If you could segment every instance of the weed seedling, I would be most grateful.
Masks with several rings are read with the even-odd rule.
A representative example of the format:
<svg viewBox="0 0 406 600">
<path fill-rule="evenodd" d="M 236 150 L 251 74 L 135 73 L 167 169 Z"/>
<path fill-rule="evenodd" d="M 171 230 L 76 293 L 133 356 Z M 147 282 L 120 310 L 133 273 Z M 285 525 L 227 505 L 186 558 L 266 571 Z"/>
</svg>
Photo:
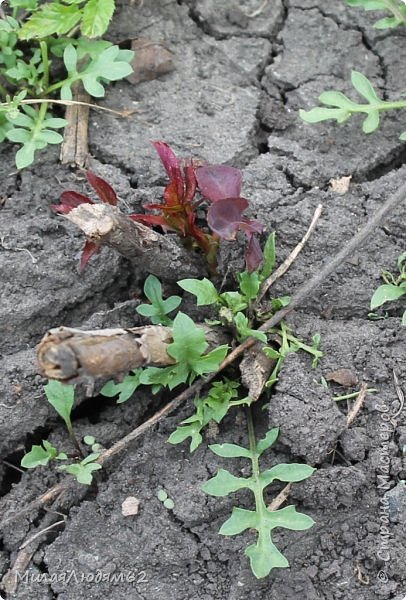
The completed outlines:
<svg viewBox="0 0 406 600">
<path fill-rule="evenodd" d="M 382 271 L 382 278 L 386 283 L 378 287 L 371 298 L 370 307 L 372 312 L 386 303 L 395 301 L 406 295 L 406 252 L 398 257 L 397 263 L 399 274 L 398 276 L 394 276 L 390 271 Z M 406 309 L 403 313 L 402 321 L 402 325 L 406 326 Z M 375 317 L 374 312 L 370 316 Z"/>
<path fill-rule="evenodd" d="M 173 509 L 175 505 L 174 501 L 170 498 L 169 498 L 167 493 L 164 489 L 160 489 L 157 493 L 157 495 L 158 499 L 162 502 L 164 507 L 169 510 L 173 510 Z"/>
<path fill-rule="evenodd" d="M 261 441 L 256 441 L 251 412 L 247 409 L 249 440 L 250 448 L 245 448 L 235 444 L 217 444 L 208 446 L 216 455 L 225 458 L 244 458 L 251 461 L 252 474 L 249 478 L 237 477 L 225 469 L 219 469 L 216 476 L 206 482 L 203 486 L 203 491 L 214 496 L 226 496 L 241 489 L 247 488 L 253 493 L 255 501 L 255 510 L 248 510 L 234 506 L 231 517 L 220 527 L 220 535 L 236 535 L 248 529 L 252 529 L 258 532 L 257 542 L 246 548 L 245 553 L 250 560 L 251 569 L 257 578 L 264 578 L 274 568 L 288 567 L 289 563 L 286 558 L 273 543 L 271 536 L 273 529 L 279 527 L 300 531 L 309 528 L 315 523 L 310 517 L 302 513 L 297 512 L 293 505 L 274 511 L 268 509 L 264 499 L 264 489 L 275 480 L 286 482 L 296 482 L 301 481 L 311 476 L 315 469 L 305 464 L 280 464 L 264 471 L 260 471 L 259 458 L 276 441 L 278 434 L 278 429 L 271 429 Z"/>
<path fill-rule="evenodd" d="M 144 286 L 144 293 L 150 302 L 152 304 L 142 304 L 137 307 L 136 308 L 137 313 L 150 319 L 152 324 L 171 325 L 173 322 L 167 315 L 175 310 L 181 304 L 181 297 L 174 295 L 164 300 L 162 296 L 162 286 L 158 278 L 153 275 L 149 275 L 145 281 Z"/>
</svg>

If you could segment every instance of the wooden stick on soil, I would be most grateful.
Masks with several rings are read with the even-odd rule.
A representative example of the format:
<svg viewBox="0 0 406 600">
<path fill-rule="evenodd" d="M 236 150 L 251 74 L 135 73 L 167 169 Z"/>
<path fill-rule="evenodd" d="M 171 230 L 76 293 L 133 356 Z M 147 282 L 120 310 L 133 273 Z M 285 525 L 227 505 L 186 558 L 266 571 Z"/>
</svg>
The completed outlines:
<svg viewBox="0 0 406 600">
<path fill-rule="evenodd" d="M 354 235 L 351 239 L 332 260 L 328 263 L 293 295 L 290 304 L 279 311 L 263 324 L 259 330 L 266 331 L 274 327 L 294 309 L 300 305 L 340 264 L 357 249 L 381 222 L 388 212 L 396 206 L 404 202 L 406 197 L 406 183 L 398 191 L 388 198 L 372 216 L 358 233 Z M 253 338 L 248 338 L 226 357 L 216 372 L 198 380 L 171 401 L 140 426 L 136 428 L 126 436 L 117 442 L 109 449 L 102 453 L 98 460 L 102 463 L 115 454 L 126 448 L 128 444 L 137 438 L 188 399 L 192 397 L 205 385 L 213 379 L 236 359 L 242 355 L 245 349 L 255 344 L 257 340 Z M 73 483 L 68 477 L 62 483 L 55 486 L 24 507 L 0 522 L 0 527 L 4 527 L 20 516 L 36 509 L 53 500 L 67 489 Z"/>
<path fill-rule="evenodd" d="M 359 394 L 355 402 L 347 416 L 346 426 L 349 428 L 355 419 L 359 412 L 362 407 L 368 392 L 368 383 L 362 382 Z"/>
<path fill-rule="evenodd" d="M 196 278 L 206 271 L 203 259 L 195 257 L 181 245 L 173 235 L 164 235 L 156 232 L 150 228 L 132 220 L 116 207 L 106 204 L 81 204 L 80 206 L 71 210 L 65 217 L 80 228 L 89 240 L 112 248 L 143 269 L 166 281 L 177 281 L 183 278 Z"/>
<path fill-rule="evenodd" d="M 62 164 L 75 164 L 81 167 L 85 166 L 88 155 L 88 127 L 89 105 L 90 97 L 84 90 L 80 80 L 73 85 L 74 93 L 74 99 L 78 104 L 68 105 L 65 113 L 65 117 L 68 122 L 64 131 L 64 140 L 62 144 L 60 158 Z"/>
<path fill-rule="evenodd" d="M 281 265 L 264 281 L 262 285 L 254 306 L 258 307 L 263 297 L 276 280 L 283 276 L 293 263 L 304 247 L 314 230 L 321 215 L 323 207 L 320 203 L 316 209 L 309 227 L 303 238 Z"/>
</svg>

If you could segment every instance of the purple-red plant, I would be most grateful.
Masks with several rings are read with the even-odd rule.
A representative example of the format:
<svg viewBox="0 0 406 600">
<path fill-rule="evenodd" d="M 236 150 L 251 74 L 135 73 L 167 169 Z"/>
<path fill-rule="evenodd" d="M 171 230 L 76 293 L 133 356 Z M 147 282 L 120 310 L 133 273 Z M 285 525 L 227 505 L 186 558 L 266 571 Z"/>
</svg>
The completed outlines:
<svg viewBox="0 0 406 600">
<path fill-rule="evenodd" d="M 160 226 L 164 231 L 171 230 L 176 232 L 191 246 L 196 243 L 205 253 L 210 268 L 214 271 L 216 266 L 216 256 L 219 240 L 235 240 L 238 231 L 244 231 L 248 242 L 245 257 L 247 269 L 252 272 L 259 267 L 263 257 L 259 242 L 256 234 L 262 233 L 263 227 L 257 220 L 250 220 L 243 216 L 243 212 L 248 208 L 249 202 L 241 196 L 242 175 L 238 169 L 225 165 L 209 165 L 198 167 L 192 160 L 180 162 L 170 147 L 163 141 L 152 142 L 170 179 L 164 191 L 162 203 L 150 203 L 143 207 L 149 210 L 156 210 L 159 214 L 136 214 L 128 215 L 130 219 L 149 226 Z M 75 191 L 64 191 L 60 198 L 60 204 L 51 207 L 55 212 L 66 214 L 83 203 L 95 204 L 93 200 Z M 101 201 L 116 206 L 117 196 L 112 187 L 89 170 L 86 177 Z M 207 223 L 211 232 L 207 232 L 196 224 L 196 211 L 205 199 L 210 203 L 207 213 Z M 86 241 L 80 260 L 80 271 L 83 270 L 89 260 L 100 248 L 96 242 Z"/>
<path fill-rule="evenodd" d="M 60 205 L 50 205 L 53 211 L 58 213 L 67 214 L 73 209 L 84 203 L 91 204 L 95 204 L 95 201 L 80 193 L 75 191 L 65 191 L 60 195 Z M 103 179 L 97 176 L 92 171 L 87 171 L 87 179 L 89 183 L 95 191 L 100 200 L 111 205 L 116 206 L 118 198 L 113 188 Z M 81 254 L 79 270 L 82 272 L 90 259 L 93 255 L 100 251 L 100 245 L 91 241 L 86 241 Z"/>
<path fill-rule="evenodd" d="M 169 177 L 169 183 L 164 190 L 164 203 L 148 204 L 143 208 L 159 210 L 161 214 L 147 215 L 130 215 L 130 218 L 148 225 L 160 225 L 164 230 L 172 229 L 188 240 L 194 240 L 205 252 L 209 265 L 214 269 L 216 262 L 216 255 L 219 239 L 233 240 L 239 230 L 244 231 L 248 241 L 246 256 L 247 270 L 254 271 L 262 261 L 262 253 L 256 233 L 262 233 L 263 226 L 257 221 L 247 219 L 241 215 L 248 206 L 248 201 L 240 196 L 242 176 L 238 169 L 225 165 L 208 165 L 198 168 L 191 160 L 182 168 L 178 159 L 170 147 L 164 142 L 153 142 L 154 147 L 157 151 Z M 196 209 L 202 204 L 202 198 L 194 199 L 198 190 L 203 198 L 211 203 L 207 215 L 207 223 L 213 234 L 206 233 L 196 225 Z"/>
</svg>

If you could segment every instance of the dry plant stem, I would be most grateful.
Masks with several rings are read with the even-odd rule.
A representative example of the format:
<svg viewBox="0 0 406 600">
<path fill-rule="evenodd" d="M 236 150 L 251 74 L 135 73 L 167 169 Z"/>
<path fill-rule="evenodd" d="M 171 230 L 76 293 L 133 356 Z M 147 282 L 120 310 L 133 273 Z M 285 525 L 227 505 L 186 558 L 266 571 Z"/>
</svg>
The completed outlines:
<svg viewBox="0 0 406 600">
<path fill-rule="evenodd" d="M 259 330 L 266 331 L 275 326 L 305 299 L 349 256 L 358 248 L 379 224 L 388 212 L 396 206 L 404 202 L 406 195 L 406 184 L 390 197 L 386 201 L 372 216 L 363 227 L 338 254 L 292 296 L 291 303 L 276 313 L 261 326 Z M 101 464 L 108 458 L 126 448 L 130 442 L 136 439 L 146 431 L 200 390 L 203 386 L 211 381 L 224 369 L 243 353 L 245 349 L 254 345 L 258 341 L 253 338 L 249 338 L 232 351 L 220 365 L 219 369 L 205 378 L 201 378 L 180 394 L 144 423 L 135 429 L 103 453 L 98 460 Z M 28 505 L 0 523 L 0 527 L 6 525 L 22 515 L 44 505 L 65 491 L 72 481 L 67 479 L 50 489 Z"/>
<path fill-rule="evenodd" d="M 76 103 L 68 106 L 66 110 L 65 117 L 68 123 L 64 131 L 64 140 L 61 149 L 60 159 L 62 164 L 76 165 L 83 167 L 87 161 L 88 153 L 88 124 L 89 108 L 88 104 L 90 97 L 84 90 L 81 81 L 74 83 L 74 92 Z"/>
<path fill-rule="evenodd" d="M 368 386 L 364 381 L 361 385 L 359 394 L 355 402 L 347 416 L 347 420 L 346 424 L 347 428 L 349 428 L 361 409 L 366 397 L 368 390 Z"/>
<path fill-rule="evenodd" d="M 7 594 L 14 595 L 17 589 L 18 584 L 19 580 L 19 575 L 25 572 L 30 562 L 32 557 L 36 550 L 36 548 L 31 551 L 21 550 L 17 555 L 17 557 L 12 568 L 6 573 L 1 581 L 0 588 Z"/>
<path fill-rule="evenodd" d="M 116 207 L 105 204 L 82 204 L 64 216 L 81 229 L 90 241 L 112 248 L 143 269 L 166 281 L 176 281 L 182 278 L 195 278 L 201 276 L 205 269 L 203 260 L 195 258 L 177 240 L 174 236 L 159 234 L 150 228 L 132 220 Z"/>
<path fill-rule="evenodd" d="M 51 104 L 57 104 L 65 106 L 81 105 L 86 106 L 90 108 L 96 109 L 114 114 L 120 117 L 126 118 L 135 112 L 137 112 L 137 109 L 132 109 L 121 111 L 119 111 L 105 107 L 82 101 L 70 100 L 60 100 L 48 98 L 44 99 L 36 98 L 38 99 L 28 99 L 22 100 L 20 104 L 40 104 L 44 103 Z M 10 103 L 0 103 L 0 107 L 8 105 Z"/>
<path fill-rule="evenodd" d="M 272 501 L 267 507 L 269 511 L 274 511 L 278 509 L 286 500 L 288 497 L 291 487 L 291 483 L 288 483 L 279 493 Z"/>
<path fill-rule="evenodd" d="M 262 299 L 265 294 L 274 283 L 278 279 L 285 274 L 300 253 L 310 237 L 316 226 L 322 212 L 323 207 L 320 203 L 317 207 L 312 219 L 311 223 L 305 235 L 299 243 L 281 265 L 277 269 L 274 273 L 273 273 L 263 282 L 254 307 L 257 308 Z"/>
<path fill-rule="evenodd" d="M 62 327 L 50 330 L 42 339 L 37 349 L 37 358 L 41 373 L 48 378 L 71 383 L 100 377 L 124 374 L 133 369 L 148 365 L 160 366 L 174 364 L 174 359 L 166 353 L 167 346 L 172 340 L 172 332 L 170 328 L 159 326 L 146 326 L 126 330 L 120 328 L 95 331 L 84 331 L 77 329 Z"/>
</svg>

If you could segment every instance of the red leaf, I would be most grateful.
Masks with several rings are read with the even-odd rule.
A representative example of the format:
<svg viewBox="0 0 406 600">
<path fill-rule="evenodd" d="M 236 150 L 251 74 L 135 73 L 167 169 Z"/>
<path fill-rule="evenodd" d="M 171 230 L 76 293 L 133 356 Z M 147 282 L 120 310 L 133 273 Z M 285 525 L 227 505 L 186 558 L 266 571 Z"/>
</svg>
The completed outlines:
<svg viewBox="0 0 406 600">
<path fill-rule="evenodd" d="M 225 198 L 215 201 L 209 208 L 207 214 L 207 221 L 211 230 L 221 238 L 227 240 L 234 240 L 237 232 L 241 227 L 243 216 L 242 218 L 242 213 L 248 206 L 248 201 L 243 198 Z"/>
<path fill-rule="evenodd" d="M 247 270 L 250 272 L 257 270 L 261 263 L 263 259 L 263 253 L 259 242 L 256 236 L 252 235 L 249 240 L 248 246 L 246 250 L 245 258 Z"/>
<path fill-rule="evenodd" d="M 148 226 L 154 226 L 154 225 L 163 227 L 168 229 L 168 226 L 165 220 L 164 216 L 158 215 L 131 214 L 133 215 L 128 215 L 130 219 L 141 223 Z"/>
<path fill-rule="evenodd" d="M 87 171 L 87 178 L 90 184 L 94 189 L 102 202 L 110 204 L 116 207 L 118 199 L 116 194 L 113 188 L 103 179 L 94 174 L 92 171 Z"/>
<path fill-rule="evenodd" d="M 90 241 L 86 241 L 81 254 L 80 262 L 79 271 L 82 272 L 86 266 L 89 260 L 92 256 L 100 251 L 100 247 L 99 244 Z"/>
<path fill-rule="evenodd" d="M 84 203 L 95 204 L 92 200 L 82 194 L 75 191 L 66 191 L 61 194 L 60 199 L 60 205 L 51 205 L 51 209 L 55 212 L 65 214 L 67 214 L 73 209 Z"/>
<path fill-rule="evenodd" d="M 216 201 L 226 198 L 236 198 L 240 197 L 242 177 L 241 173 L 238 169 L 225 165 L 208 165 L 197 169 L 196 176 L 199 188 L 203 196 L 209 200 Z"/>
<path fill-rule="evenodd" d="M 169 145 L 161 141 L 152 142 L 162 162 L 169 177 L 172 178 L 172 172 L 176 169 L 180 170 L 180 166 L 179 161 Z"/>
<path fill-rule="evenodd" d="M 197 184 L 194 167 L 192 163 L 186 165 L 184 169 L 185 180 L 186 186 L 185 185 L 184 203 L 191 203 L 194 198 L 196 192 Z"/>
</svg>

